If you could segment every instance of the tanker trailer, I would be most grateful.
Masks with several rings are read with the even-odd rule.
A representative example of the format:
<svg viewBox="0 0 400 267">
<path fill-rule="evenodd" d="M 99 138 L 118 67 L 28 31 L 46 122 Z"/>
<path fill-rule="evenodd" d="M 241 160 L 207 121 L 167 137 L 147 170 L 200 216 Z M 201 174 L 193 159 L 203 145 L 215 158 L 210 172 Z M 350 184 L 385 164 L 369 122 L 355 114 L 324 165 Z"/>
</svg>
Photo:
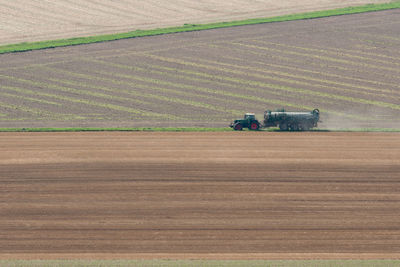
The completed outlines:
<svg viewBox="0 0 400 267">
<path fill-rule="evenodd" d="M 310 112 L 286 112 L 284 109 L 273 112 L 269 110 L 264 112 L 264 120 L 263 127 L 275 127 L 279 126 L 280 130 L 285 131 L 289 130 L 292 131 L 306 131 L 314 127 L 316 127 L 319 120 L 319 110 L 315 109 Z"/>
</svg>

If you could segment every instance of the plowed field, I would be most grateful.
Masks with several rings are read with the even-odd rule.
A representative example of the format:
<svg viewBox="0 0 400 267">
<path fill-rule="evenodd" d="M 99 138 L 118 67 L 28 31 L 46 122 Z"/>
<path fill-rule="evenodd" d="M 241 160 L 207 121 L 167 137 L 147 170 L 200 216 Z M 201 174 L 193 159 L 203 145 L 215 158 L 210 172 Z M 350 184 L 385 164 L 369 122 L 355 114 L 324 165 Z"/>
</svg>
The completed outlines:
<svg viewBox="0 0 400 267">
<path fill-rule="evenodd" d="M 371 13 L 298 21 L 265 24 L 124 40 L 104 43 L 21 53 L 0 55 L 0 127 L 75 127 L 79 126 L 96 127 L 188 126 L 192 127 L 227 126 L 230 121 L 246 112 L 256 112 L 260 118 L 266 109 L 286 108 L 292 110 L 310 110 L 320 108 L 323 128 L 358 128 L 363 127 L 400 128 L 400 10 L 391 10 Z"/>
<path fill-rule="evenodd" d="M 181 26 L 186 23 L 197 23 L 218 22 L 252 18 L 275 16 L 279 15 L 343 7 L 373 3 L 389 2 L 389 0 L 308 0 L 301 1 L 289 0 L 282 1 L 274 0 L 253 1 L 249 0 L 239 0 L 233 1 L 221 0 L 217 2 L 209 0 L 196 1 L 192 0 L 145 0 L 121 0 L 117 1 L 97 0 L 88 1 L 84 0 L 54 1 L 12 0 L 0 0 L 0 44 L 49 40 L 120 32 L 133 31 L 139 29 L 151 29 L 169 26 Z"/>
<path fill-rule="evenodd" d="M 0 254 L 4 258 L 88 258 L 122 257 L 227 258 L 398 258 L 400 254 L 400 135 L 395 133 L 270 133 L 260 132 L 198 133 L 106 133 L 0 133 Z"/>
</svg>

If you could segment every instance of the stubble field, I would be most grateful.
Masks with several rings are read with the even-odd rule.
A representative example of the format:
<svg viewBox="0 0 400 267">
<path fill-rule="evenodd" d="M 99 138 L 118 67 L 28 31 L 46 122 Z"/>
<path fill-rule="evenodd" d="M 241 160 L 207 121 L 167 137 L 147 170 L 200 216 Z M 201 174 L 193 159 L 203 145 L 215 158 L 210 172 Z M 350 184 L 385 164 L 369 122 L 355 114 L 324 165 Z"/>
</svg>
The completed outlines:
<svg viewBox="0 0 400 267">
<path fill-rule="evenodd" d="M 62 1 L 0 0 L 0 45 L 24 42 L 40 41 L 114 33 L 132 31 L 140 29 L 151 29 L 172 26 L 181 26 L 186 23 L 205 23 L 274 16 L 311 11 L 337 8 L 370 3 L 382 3 L 389 2 L 389 0 L 307 0 L 300 2 L 293 0 L 278 1 L 274 0 L 253 1 L 249 0 L 241 0 L 231 1 L 221 0 L 217 2 L 209 0 L 196 1 L 190 0 L 165 0 L 161 1 L 151 0 L 144 1 L 136 0 L 130 0 L 110 1 L 102 0 L 86 1 L 78 0 Z"/>
<path fill-rule="evenodd" d="M 122 258 L 251 259 L 368 259 L 398 258 L 400 254 L 399 198 L 400 148 L 399 133 L 274 133 L 256 132 L 202 133 L 105 133 L 0 133 L 0 183 L 0 259 L 49 259 L 84 258 L 93 259 Z"/>
<path fill-rule="evenodd" d="M 0 55 L 0 127 L 154 127 L 158 126 L 169 127 L 217 127 L 226 126 L 230 121 L 246 112 L 256 112 L 260 118 L 265 109 L 287 108 L 293 110 L 308 110 L 320 108 L 322 116 L 321 128 L 400 128 L 400 56 L 399 52 L 400 42 L 400 10 L 386 11 L 309 20 L 245 26 L 222 29 L 123 40 L 111 42 L 13 54 Z"/>
</svg>

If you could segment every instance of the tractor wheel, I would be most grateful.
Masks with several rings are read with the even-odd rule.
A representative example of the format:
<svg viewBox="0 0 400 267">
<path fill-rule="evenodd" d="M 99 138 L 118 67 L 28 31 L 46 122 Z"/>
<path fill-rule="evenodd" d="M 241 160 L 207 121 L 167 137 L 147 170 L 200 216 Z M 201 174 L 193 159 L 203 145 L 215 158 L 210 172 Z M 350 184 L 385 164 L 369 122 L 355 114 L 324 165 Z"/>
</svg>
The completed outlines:
<svg viewBox="0 0 400 267">
<path fill-rule="evenodd" d="M 252 124 L 251 122 L 250 129 L 251 130 L 259 130 L 259 125 L 257 123 L 253 122 Z"/>
<path fill-rule="evenodd" d="M 243 128 L 242 124 L 238 123 L 234 125 L 234 130 L 241 131 Z"/>
<path fill-rule="evenodd" d="M 287 131 L 288 129 L 288 125 L 285 123 L 280 123 L 279 126 L 280 130 L 283 131 Z"/>
</svg>

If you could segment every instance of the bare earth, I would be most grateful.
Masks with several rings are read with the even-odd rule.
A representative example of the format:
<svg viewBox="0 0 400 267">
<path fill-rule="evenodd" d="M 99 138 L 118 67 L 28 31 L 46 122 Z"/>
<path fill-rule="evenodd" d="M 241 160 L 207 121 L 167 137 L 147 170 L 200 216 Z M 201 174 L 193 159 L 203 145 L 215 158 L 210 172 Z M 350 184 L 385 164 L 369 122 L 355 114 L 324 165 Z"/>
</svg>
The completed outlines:
<svg viewBox="0 0 400 267">
<path fill-rule="evenodd" d="M 222 259 L 333 258 L 400 258 L 400 198 L 399 193 L 400 171 L 400 135 L 396 133 L 276 133 L 254 132 L 202 133 L 0 133 L 0 252 L 1 258 L 212 258 Z"/>
<path fill-rule="evenodd" d="M 23 42 L 59 39 L 65 38 L 131 31 L 139 29 L 149 29 L 170 26 L 180 26 L 186 23 L 197 23 L 218 22 L 259 17 L 265 17 L 302 12 L 329 9 L 369 3 L 391 2 L 387 0 L 306 0 L 302 1 L 290 0 L 281 1 L 273 0 L 265 0 L 261 1 L 247 0 L 229 1 L 225 0 L 219 1 L 205 0 L 201 1 L 189 0 L 165 0 L 161 1 L 155 0 L 122 0 L 118 1 L 96 0 L 92 1 L 72 0 L 45 1 L 41 0 L 0 0 L 0 44 L 7 44 Z"/>
</svg>

